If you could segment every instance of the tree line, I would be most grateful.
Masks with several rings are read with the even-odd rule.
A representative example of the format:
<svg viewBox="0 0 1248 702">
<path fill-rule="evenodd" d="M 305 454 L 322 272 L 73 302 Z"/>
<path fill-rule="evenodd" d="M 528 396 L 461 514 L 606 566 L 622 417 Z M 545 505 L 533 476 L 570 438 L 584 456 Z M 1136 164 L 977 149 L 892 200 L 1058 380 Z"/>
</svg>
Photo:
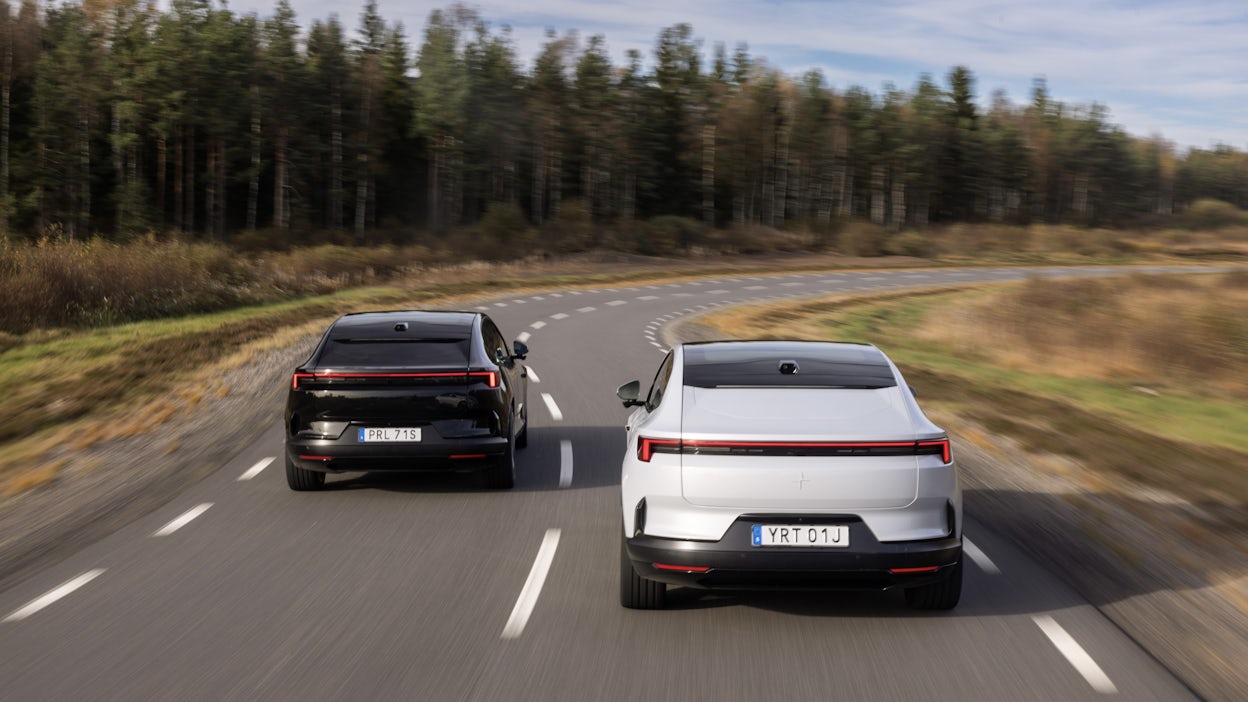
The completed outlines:
<svg viewBox="0 0 1248 702">
<path fill-rule="evenodd" d="M 1248 154 L 1229 147 L 1180 150 L 1161 137 L 1135 138 L 1110 122 L 1106 107 L 1056 102 L 1041 79 L 1021 106 L 997 91 L 982 108 L 971 70 L 956 66 L 939 82 L 924 74 L 912 89 L 832 88 L 817 70 L 792 78 L 750 54 L 746 46 L 704 48 L 687 23 L 662 29 L 649 58 L 630 50 L 623 65 L 613 63 L 604 37 L 549 33 L 535 60 L 524 66 L 508 28 L 494 28 L 473 9 L 457 4 L 430 13 L 419 47 L 412 48 L 401 24 L 387 22 L 369 0 L 351 31 L 335 16 L 315 20 L 302 32 L 287 0 L 279 0 L 271 16 L 241 15 L 209 0 L 173 0 L 165 12 L 148 0 L 94 0 L 43 7 L 35 0 L 0 0 L 0 225 L 7 236 L 121 237 L 169 230 L 222 240 L 242 231 L 266 229 L 288 244 L 325 229 L 364 243 L 374 230 L 447 232 L 502 211 L 531 226 L 556 222 L 570 206 L 597 222 L 624 222 L 671 214 L 719 227 L 825 228 L 847 218 L 862 218 L 895 229 L 955 221 L 1117 223 L 1180 211 L 1198 199 L 1214 198 L 1248 208 Z"/>
</svg>

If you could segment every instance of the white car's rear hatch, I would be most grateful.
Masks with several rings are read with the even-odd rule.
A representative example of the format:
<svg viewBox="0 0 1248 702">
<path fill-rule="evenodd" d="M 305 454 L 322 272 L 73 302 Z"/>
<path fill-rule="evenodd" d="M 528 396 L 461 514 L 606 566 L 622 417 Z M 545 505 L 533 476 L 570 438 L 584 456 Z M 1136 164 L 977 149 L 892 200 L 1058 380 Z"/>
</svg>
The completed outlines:
<svg viewBox="0 0 1248 702">
<path fill-rule="evenodd" d="M 916 453 L 919 449 L 901 386 L 874 388 L 683 387 L 681 470 L 683 497 L 694 505 L 761 510 L 786 510 L 853 511 L 904 507 L 916 499 L 918 474 Z"/>
</svg>

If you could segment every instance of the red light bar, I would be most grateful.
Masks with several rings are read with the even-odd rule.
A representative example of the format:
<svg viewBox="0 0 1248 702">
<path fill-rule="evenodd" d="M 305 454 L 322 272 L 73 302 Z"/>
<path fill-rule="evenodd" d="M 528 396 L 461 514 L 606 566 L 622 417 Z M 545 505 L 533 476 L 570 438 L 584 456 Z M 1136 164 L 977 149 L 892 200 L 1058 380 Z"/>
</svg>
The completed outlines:
<svg viewBox="0 0 1248 702">
<path fill-rule="evenodd" d="M 915 442 L 907 441 L 879 442 L 812 442 L 720 441 L 686 441 L 683 445 L 692 448 L 835 448 L 901 448 L 915 446 Z"/>
<path fill-rule="evenodd" d="M 638 459 L 644 462 L 650 462 L 654 453 L 680 453 L 682 444 L 680 440 L 662 439 L 656 439 L 644 437 L 639 437 L 637 453 Z"/>
<path fill-rule="evenodd" d="M 891 568 L 887 570 L 891 574 L 907 574 L 930 573 L 938 571 L 940 566 L 925 566 L 923 567 Z"/>
<path fill-rule="evenodd" d="M 333 460 L 333 456 L 319 455 L 299 455 L 299 460 L 312 461 L 322 461 L 327 462 Z"/>
<path fill-rule="evenodd" d="M 484 379 L 490 388 L 497 388 L 499 384 L 499 374 L 493 371 L 456 372 L 440 373 L 368 373 L 332 372 L 314 373 L 295 373 L 292 377 L 292 389 L 298 389 L 301 381 L 307 379 L 325 380 L 340 379 L 391 378 L 403 378 L 420 379 L 465 377 L 469 379 L 478 378 Z"/>
<path fill-rule="evenodd" d="M 951 463 L 951 448 L 949 439 L 943 439 L 927 441 L 921 441 L 917 442 L 917 446 L 921 448 L 926 447 L 939 447 L 943 463 Z"/>
<path fill-rule="evenodd" d="M 708 573 L 712 568 L 705 566 L 692 566 L 657 563 L 652 563 L 653 567 L 659 570 L 698 574 Z"/>
<path fill-rule="evenodd" d="M 481 459 L 486 457 L 486 454 L 482 453 L 476 454 L 456 454 L 450 455 L 450 459 L 456 460 L 477 459 Z"/>
</svg>

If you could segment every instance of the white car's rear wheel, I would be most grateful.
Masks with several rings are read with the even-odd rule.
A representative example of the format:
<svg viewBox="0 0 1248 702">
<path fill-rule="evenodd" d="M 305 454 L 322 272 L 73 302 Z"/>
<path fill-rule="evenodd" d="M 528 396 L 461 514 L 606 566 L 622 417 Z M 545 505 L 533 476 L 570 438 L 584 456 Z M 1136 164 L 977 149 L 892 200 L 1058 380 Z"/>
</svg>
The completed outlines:
<svg viewBox="0 0 1248 702">
<path fill-rule="evenodd" d="M 620 559 L 620 597 L 622 606 L 632 609 L 663 609 L 666 603 L 666 584 L 643 578 L 637 574 L 629 558 L 622 539 L 621 538 Z"/>
</svg>

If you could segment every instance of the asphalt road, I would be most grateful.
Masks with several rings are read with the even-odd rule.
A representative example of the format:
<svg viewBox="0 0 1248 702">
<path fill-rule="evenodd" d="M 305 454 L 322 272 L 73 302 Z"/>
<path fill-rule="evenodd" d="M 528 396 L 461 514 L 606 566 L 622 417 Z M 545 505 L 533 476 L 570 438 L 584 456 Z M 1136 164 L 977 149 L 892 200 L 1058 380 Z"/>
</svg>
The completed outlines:
<svg viewBox="0 0 1248 702">
<path fill-rule="evenodd" d="M 221 469 L 158 510 L 0 594 L 0 700 L 1089 700 L 1115 696 L 1125 700 L 1190 700 L 1187 689 L 1100 613 L 968 512 L 969 566 L 961 605 L 951 613 L 917 613 L 905 607 L 900 593 L 707 595 L 677 590 L 666 612 L 629 611 L 618 606 L 618 475 L 626 413 L 613 394 L 618 384 L 636 378 L 648 384 L 662 357 L 660 327 L 678 317 L 741 301 L 1023 277 L 1017 269 L 837 273 L 747 277 L 501 298 L 481 304 L 511 337 L 526 334 L 531 349 L 530 446 L 519 453 L 517 490 L 491 493 L 473 475 L 347 476 L 333 478 L 324 493 L 294 493 L 284 483 L 281 456 L 281 428 L 273 425 L 261 441 L 223 454 Z M 1047 274 L 1096 274 L 1092 269 L 1048 269 Z"/>
</svg>

